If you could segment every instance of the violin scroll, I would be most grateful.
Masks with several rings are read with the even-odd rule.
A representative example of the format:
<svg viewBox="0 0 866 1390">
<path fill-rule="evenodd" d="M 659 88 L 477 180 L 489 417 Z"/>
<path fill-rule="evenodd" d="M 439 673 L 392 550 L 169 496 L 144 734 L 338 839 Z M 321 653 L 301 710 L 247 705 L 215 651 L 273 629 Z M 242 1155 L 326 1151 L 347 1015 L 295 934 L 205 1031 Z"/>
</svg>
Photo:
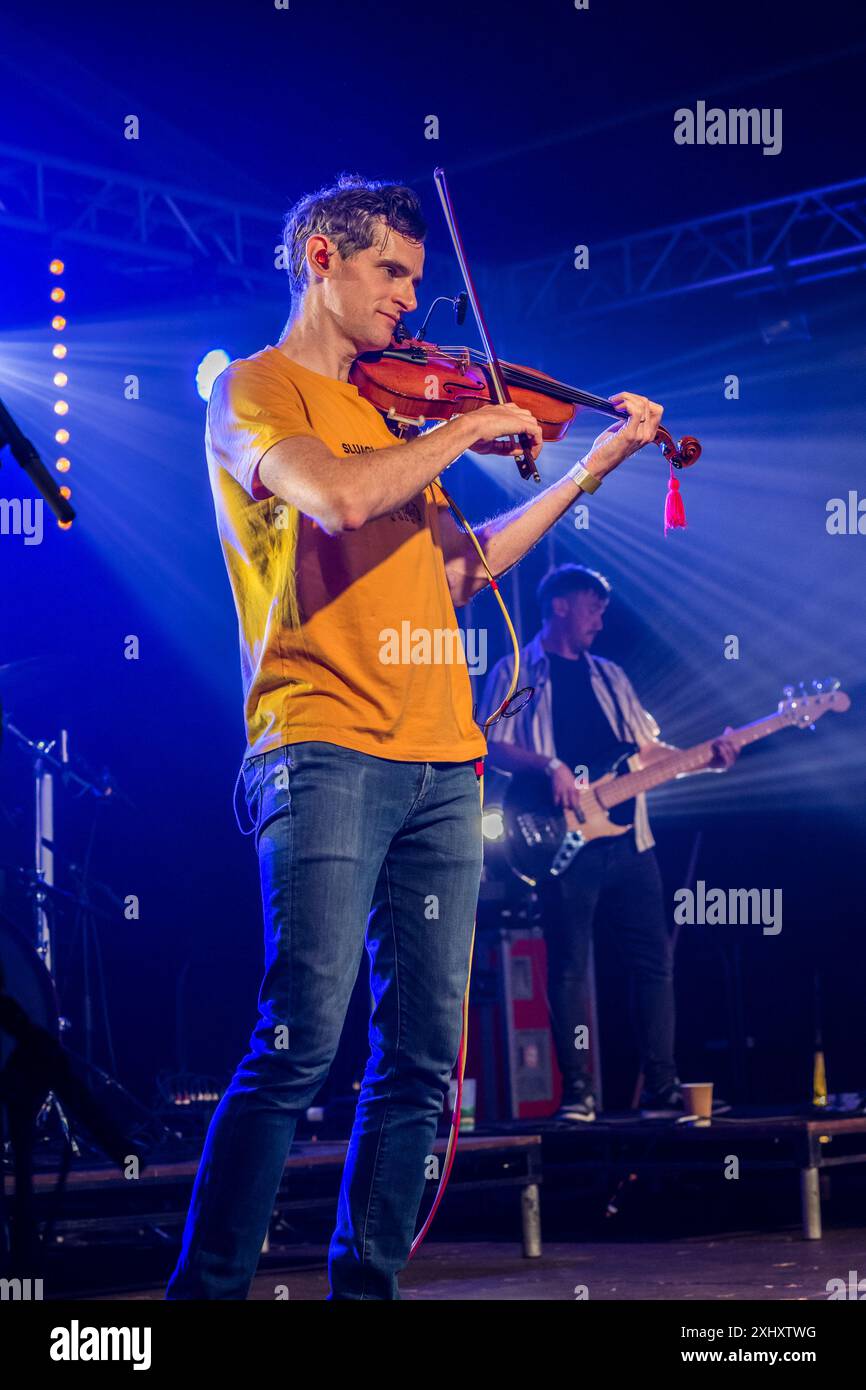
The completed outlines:
<svg viewBox="0 0 866 1390">
<path fill-rule="evenodd" d="M 654 442 L 658 445 L 665 459 L 674 467 L 678 469 L 690 466 L 696 462 L 702 453 L 702 447 L 698 440 L 691 436 L 684 436 L 677 442 L 665 427 L 659 425 Z"/>
</svg>

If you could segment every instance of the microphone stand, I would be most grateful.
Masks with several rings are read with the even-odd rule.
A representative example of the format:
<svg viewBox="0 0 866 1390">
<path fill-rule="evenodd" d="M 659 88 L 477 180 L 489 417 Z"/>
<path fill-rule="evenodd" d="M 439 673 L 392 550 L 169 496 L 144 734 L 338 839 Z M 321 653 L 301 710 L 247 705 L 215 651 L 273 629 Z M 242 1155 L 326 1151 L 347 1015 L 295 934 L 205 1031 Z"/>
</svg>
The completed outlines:
<svg viewBox="0 0 866 1390">
<path fill-rule="evenodd" d="M 75 519 L 76 513 L 67 498 L 61 494 L 59 486 L 44 464 L 36 448 L 20 429 L 0 398 L 0 449 L 8 445 L 12 455 L 43 497 L 58 520 L 67 523 Z"/>
<path fill-rule="evenodd" d="M 55 741 L 34 741 L 8 720 L 3 720 L 0 707 L 0 727 L 15 739 L 32 761 L 35 805 L 34 870 L 26 875 L 33 908 L 35 949 L 56 986 L 55 935 L 55 916 L 60 899 L 73 896 L 57 888 L 55 880 L 54 774 L 59 773 L 64 786 L 72 786 L 80 795 L 91 795 L 103 802 L 113 796 L 115 790 L 107 773 L 100 783 L 75 771 L 70 763 L 67 731 L 61 729 L 58 754 L 53 753 Z M 85 945 L 83 986 L 84 1030 L 84 1051 L 87 1064 L 93 1064 L 93 1007 L 89 960 Z M 66 1143 L 77 1153 L 77 1146 L 59 1098 L 52 1091 L 41 1107 L 37 1123 L 42 1126 L 52 1110 L 56 1116 Z M 76 901 L 92 916 L 105 916 L 88 902 L 81 903 L 80 893 Z M 61 1036 L 71 1025 L 68 1018 L 62 1016 L 57 1020 Z"/>
</svg>

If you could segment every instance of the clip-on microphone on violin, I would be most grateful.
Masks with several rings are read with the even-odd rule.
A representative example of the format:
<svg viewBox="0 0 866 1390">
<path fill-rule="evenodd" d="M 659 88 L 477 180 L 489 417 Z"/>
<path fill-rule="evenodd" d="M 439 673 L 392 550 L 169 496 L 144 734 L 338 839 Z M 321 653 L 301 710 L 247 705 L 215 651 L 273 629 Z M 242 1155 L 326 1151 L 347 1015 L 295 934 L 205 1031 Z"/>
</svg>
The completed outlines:
<svg viewBox="0 0 866 1390">
<path fill-rule="evenodd" d="M 455 321 L 458 326 L 462 325 L 465 321 L 468 304 L 468 296 L 466 291 L 461 291 L 454 297 L 443 295 L 434 299 L 420 328 L 414 336 L 417 341 L 424 341 L 427 327 L 434 308 L 441 302 L 447 302 L 453 305 L 455 312 Z M 397 326 L 397 330 L 402 329 L 402 333 L 396 332 L 394 336 L 401 342 L 408 335 L 402 321 Z"/>
</svg>

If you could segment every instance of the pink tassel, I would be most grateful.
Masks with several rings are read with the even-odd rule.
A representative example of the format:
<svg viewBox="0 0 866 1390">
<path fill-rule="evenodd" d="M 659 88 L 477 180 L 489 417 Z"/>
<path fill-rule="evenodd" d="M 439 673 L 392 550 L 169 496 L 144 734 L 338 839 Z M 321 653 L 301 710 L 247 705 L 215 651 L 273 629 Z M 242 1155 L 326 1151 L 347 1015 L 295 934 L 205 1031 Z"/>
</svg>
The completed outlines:
<svg viewBox="0 0 866 1390">
<path fill-rule="evenodd" d="M 665 536 L 669 529 L 686 528 L 686 523 L 684 505 L 680 490 L 680 480 L 674 476 L 673 466 L 671 465 L 665 505 L 664 520 Z"/>
</svg>

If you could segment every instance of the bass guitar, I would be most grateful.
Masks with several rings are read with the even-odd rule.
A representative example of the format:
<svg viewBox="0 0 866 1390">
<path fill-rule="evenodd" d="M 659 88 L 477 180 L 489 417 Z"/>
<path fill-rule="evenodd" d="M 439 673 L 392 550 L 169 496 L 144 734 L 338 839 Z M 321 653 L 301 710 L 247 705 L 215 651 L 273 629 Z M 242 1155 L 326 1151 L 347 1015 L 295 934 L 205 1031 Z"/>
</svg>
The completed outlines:
<svg viewBox="0 0 866 1390">
<path fill-rule="evenodd" d="M 713 739 L 676 751 L 644 768 L 632 768 L 638 751 L 636 744 L 621 743 L 613 762 L 603 769 L 590 767 L 575 779 L 579 803 L 577 809 L 555 807 L 551 795 L 550 782 L 545 772 L 513 774 L 503 807 L 506 855 L 512 871 L 531 886 L 548 877 L 560 877 L 571 867 L 582 848 L 593 840 L 624 835 L 631 829 L 634 797 L 707 765 L 713 758 Z M 791 726 L 803 729 L 811 727 L 829 710 L 839 713 L 849 710 L 850 697 L 838 688 L 838 682 L 813 682 L 814 695 L 796 694 L 788 687 L 776 713 L 724 734 L 738 749 Z"/>
</svg>

